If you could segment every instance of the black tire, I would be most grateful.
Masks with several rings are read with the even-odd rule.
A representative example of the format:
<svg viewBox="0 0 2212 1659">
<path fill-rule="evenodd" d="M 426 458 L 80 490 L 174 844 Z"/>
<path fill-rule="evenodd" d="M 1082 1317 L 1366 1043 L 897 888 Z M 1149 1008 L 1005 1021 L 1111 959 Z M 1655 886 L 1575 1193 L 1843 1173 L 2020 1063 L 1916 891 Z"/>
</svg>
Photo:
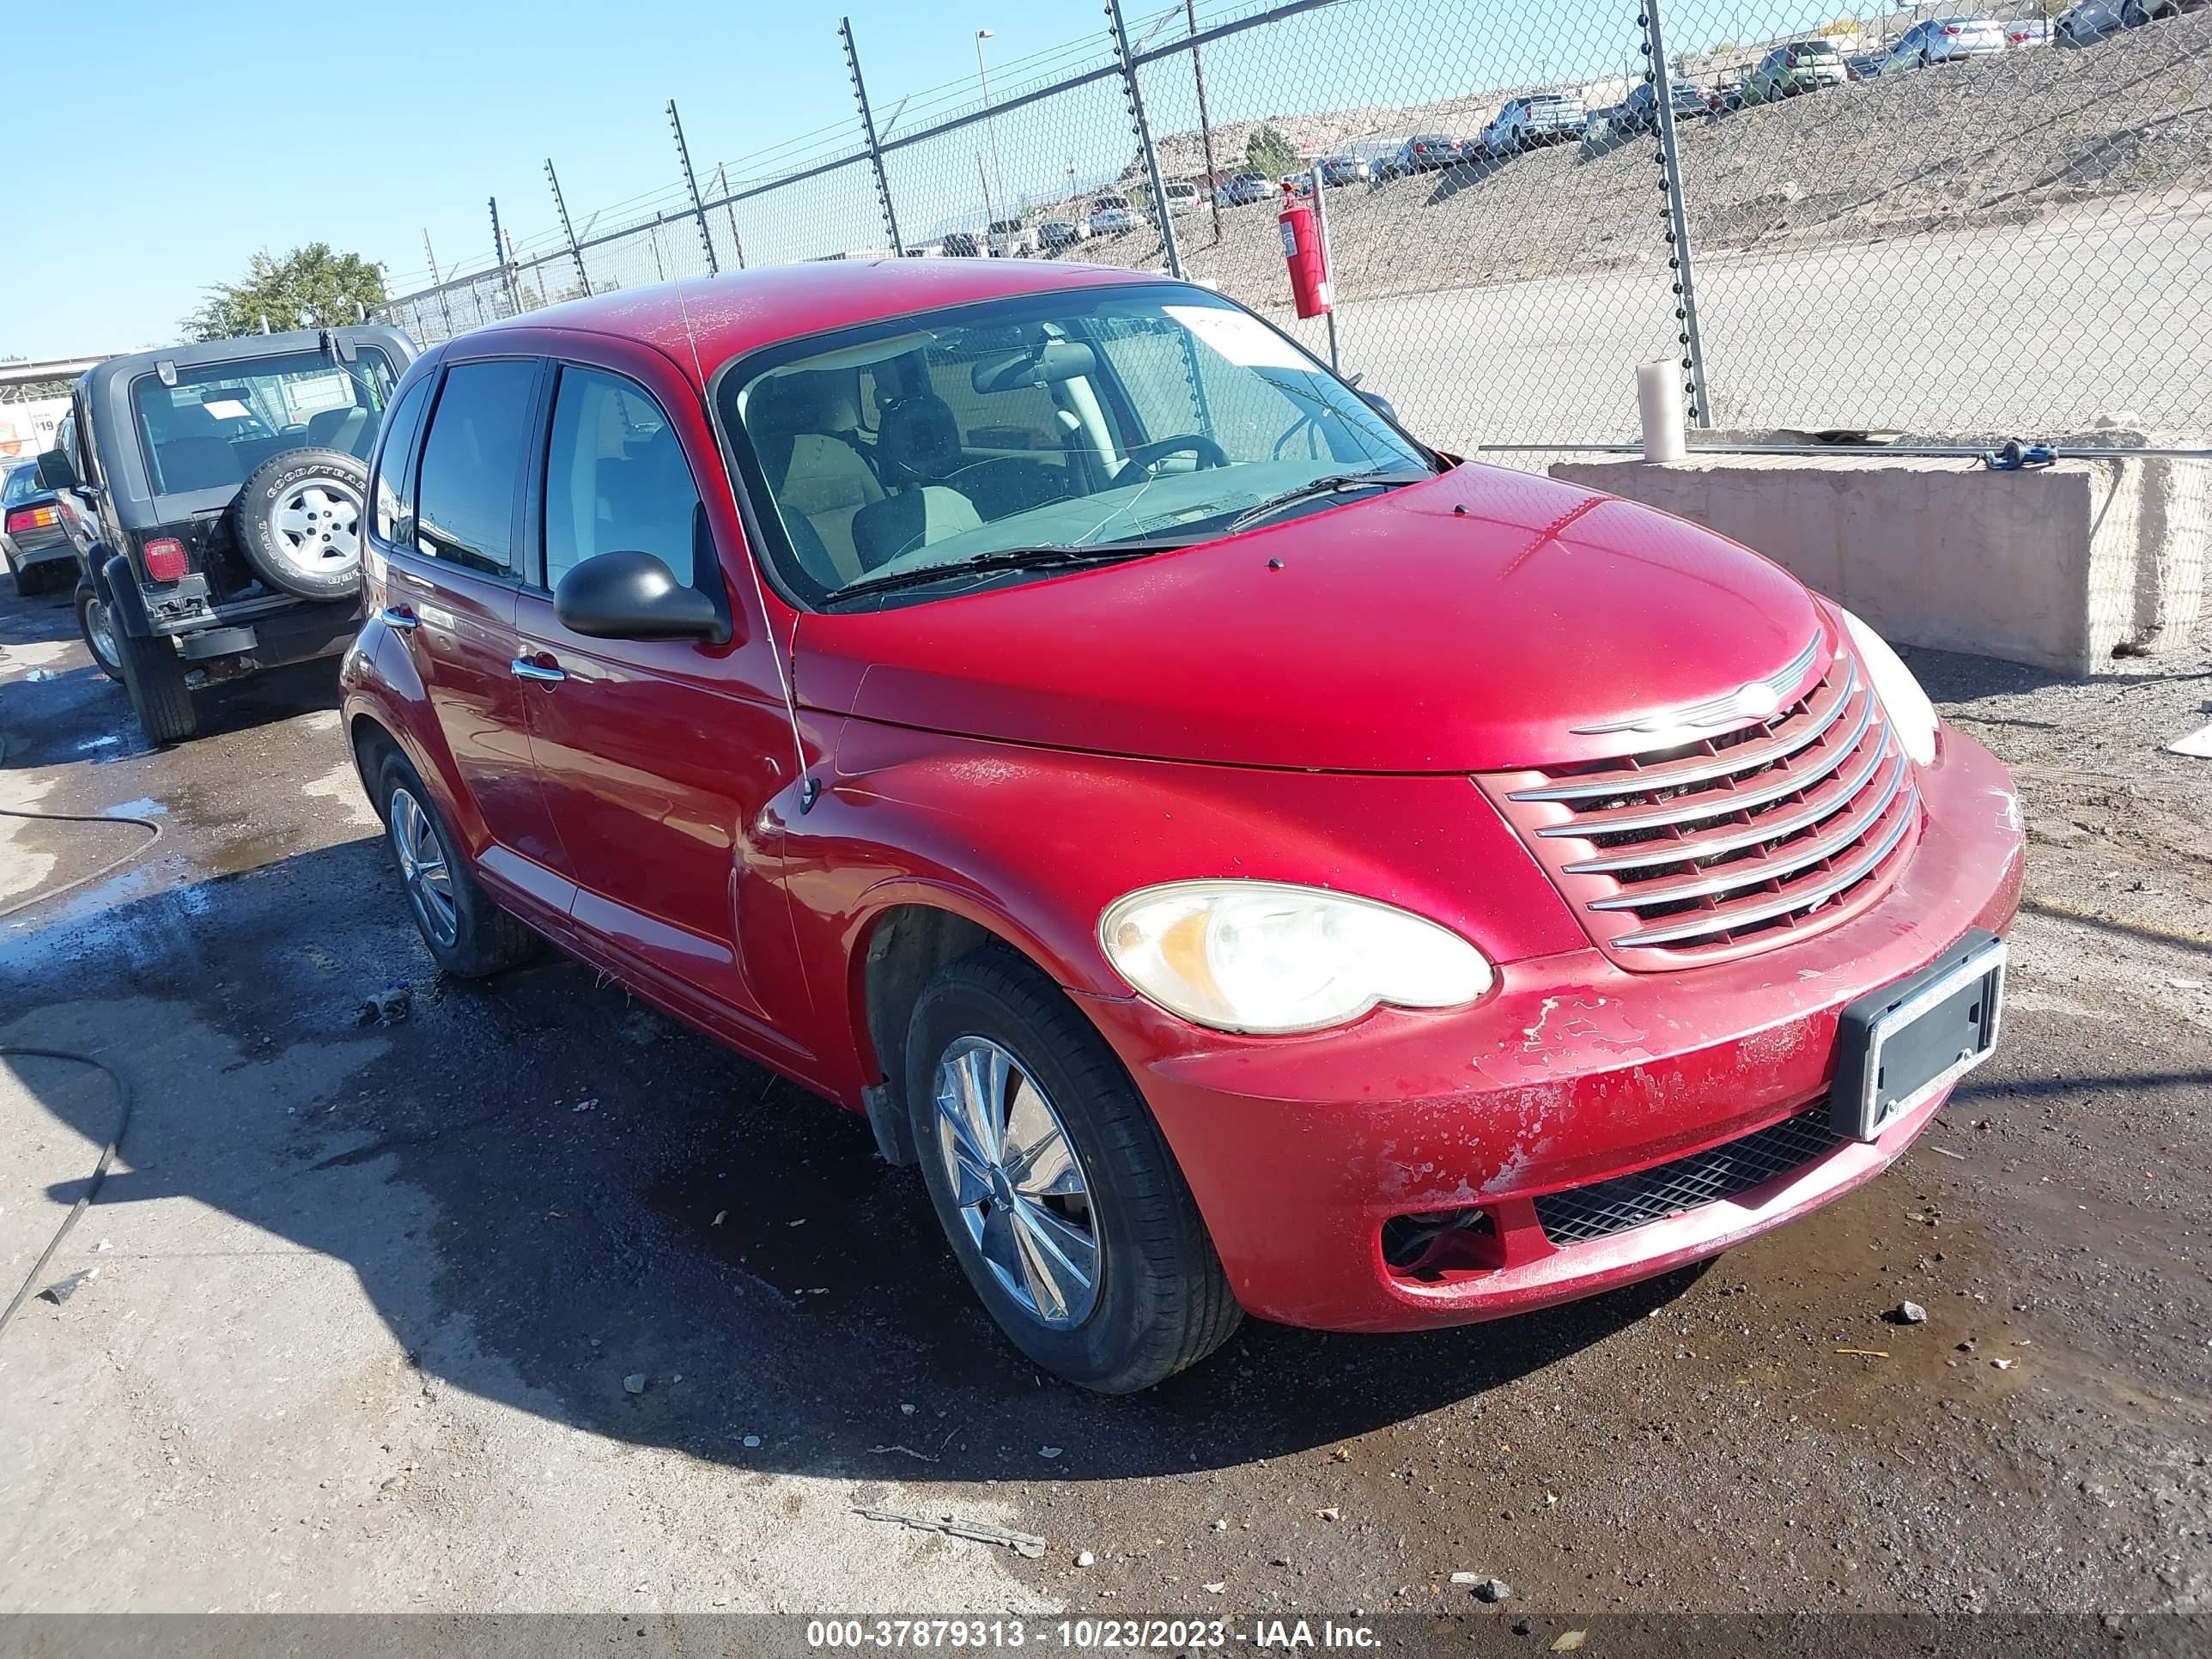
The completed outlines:
<svg viewBox="0 0 2212 1659">
<path fill-rule="evenodd" d="M 111 679 L 121 682 L 122 672 L 112 623 L 106 607 L 91 582 L 80 579 L 75 593 L 74 608 L 81 635 L 95 665 Z"/>
<path fill-rule="evenodd" d="M 534 953 L 537 939 L 520 922 L 500 908 L 477 883 L 466 859 L 421 779 L 403 755 L 393 750 L 384 757 L 376 776 L 376 804 L 406 889 L 410 910 L 428 949 L 442 970 L 460 977 L 479 979 L 517 965 Z M 418 808 L 443 862 L 453 908 L 450 927 L 412 878 L 404 837 L 403 799 Z"/>
<path fill-rule="evenodd" d="M 976 1292 L 1009 1340 L 1035 1364 L 1079 1386 L 1105 1394 L 1131 1393 L 1153 1386 L 1213 1352 L 1235 1331 L 1243 1316 L 1173 1155 L 1124 1067 L 1101 1035 L 1048 977 L 1008 951 L 994 946 L 947 963 L 926 986 L 912 1013 L 906 1050 L 906 1096 L 926 1183 L 947 1239 Z M 953 1044 L 969 1037 L 982 1037 L 1009 1052 L 1045 1093 L 1078 1158 L 1099 1251 L 1095 1300 L 1079 1323 L 1054 1329 L 1000 1282 L 963 1221 L 941 1148 L 934 1091 L 939 1065 Z"/>
<path fill-rule="evenodd" d="M 148 741 L 158 745 L 187 740 L 197 732 L 197 719 L 184 663 L 173 643 L 166 637 L 137 636 L 111 626 L 118 658 L 118 674 Z"/>
<path fill-rule="evenodd" d="M 19 599 L 29 597 L 34 590 L 36 581 L 11 560 L 8 560 L 7 567 L 15 595 Z"/>
<path fill-rule="evenodd" d="M 256 575 L 273 588 L 313 601 L 343 600 L 357 592 L 360 580 L 360 537 L 364 526 L 368 478 L 362 461 L 343 451 L 313 447 L 280 452 L 247 477 L 230 509 L 229 531 Z"/>
</svg>

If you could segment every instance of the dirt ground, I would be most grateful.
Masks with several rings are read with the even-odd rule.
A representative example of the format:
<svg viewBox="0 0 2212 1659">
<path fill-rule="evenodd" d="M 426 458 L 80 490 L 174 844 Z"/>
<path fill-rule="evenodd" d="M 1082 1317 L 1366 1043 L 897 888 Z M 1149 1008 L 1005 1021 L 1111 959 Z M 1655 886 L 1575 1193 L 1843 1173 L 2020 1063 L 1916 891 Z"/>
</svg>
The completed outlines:
<svg viewBox="0 0 2212 1659">
<path fill-rule="evenodd" d="M 878 1162 L 864 1126 L 726 1055 L 556 957 L 484 986 L 442 981 L 419 946 L 342 750 L 327 667 L 235 689 L 195 744 L 149 753 L 55 598 L 0 603 L 0 804 L 149 817 L 163 836 L 120 873 L 0 922 L 0 1042 L 95 1049 L 131 1082 L 137 1109 L 117 1171 L 44 1278 L 92 1273 L 64 1302 L 29 1301 L 0 1344 L 0 1611 L 1032 1611 L 1309 1616 L 1443 1612 L 1530 1644 L 1607 1611 L 2212 1613 L 2212 763 L 2161 753 L 2164 742 L 2212 717 L 2212 635 L 2187 653 L 2082 684 L 1961 657 L 1912 653 L 1945 710 L 2017 768 L 2034 841 L 2002 1051 L 1884 1179 L 1699 1271 L 1512 1322 L 1396 1340 L 1313 1335 L 1253 1322 L 1212 1362 L 1141 1398 L 1103 1401 L 1044 1380 L 997 1340 L 937 1236 L 918 1182 Z M 11 1295 L 78 1192 L 113 1123 L 114 1102 L 92 1073 L 27 1058 L 0 1063 L 0 1286 Z M 96 866 L 142 831 L 0 823 L 0 906 Z M 1042 1558 L 855 1514 L 861 1507 L 1001 1525 L 1043 1538 Z M 363 1026 L 365 999 L 408 986 L 410 1018 Z M 1505 1580 L 1510 1599 L 1481 1607 L 1455 1571 Z M 1928 1322 L 1885 1322 L 1908 1297 Z"/>
</svg>

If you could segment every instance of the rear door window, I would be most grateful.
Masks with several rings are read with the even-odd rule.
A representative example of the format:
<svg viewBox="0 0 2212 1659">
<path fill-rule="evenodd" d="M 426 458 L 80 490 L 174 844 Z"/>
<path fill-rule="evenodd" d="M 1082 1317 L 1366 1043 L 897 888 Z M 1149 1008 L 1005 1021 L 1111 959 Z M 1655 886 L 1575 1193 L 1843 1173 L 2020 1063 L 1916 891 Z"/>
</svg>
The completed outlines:
<svg viewBox="0 0 2212 1659">
<path fill-rule="evenodd" d="M 427 375 L 403 396 L 386 425 L 372 489 L 375 536 L 386 542 L 411 543 L 414 538 L 415 497 L 412 458 L 434 376 Z"/>
<path fill-rule="evenodd" d="M 447 371 L 424 442 L 418 484 L 415 550 L 434 558 L 489 574 L 506 576 L 514 573 L 514 526 L 526 441 L 542 365 L 537 359 L 501 359 L 458 364 Z"/>
</svg>

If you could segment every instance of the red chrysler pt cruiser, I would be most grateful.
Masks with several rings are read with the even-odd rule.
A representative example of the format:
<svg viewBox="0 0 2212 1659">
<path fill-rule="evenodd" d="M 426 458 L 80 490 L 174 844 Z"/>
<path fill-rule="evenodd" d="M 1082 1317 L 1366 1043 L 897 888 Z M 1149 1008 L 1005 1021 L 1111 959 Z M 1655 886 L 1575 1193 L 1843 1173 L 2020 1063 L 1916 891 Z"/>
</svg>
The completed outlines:
<svg viewBox="0 0 2212 1659">
<path fill-rule="evenodd" d="M 2015 793 L 1990 754 L 1939 720 L 1908 670 L 1869 629 L 1750 550 L 1642 507 L 1434 453 L 1266 322 L 1208 291 L 1139 274 L 1010 261 L 793 267 L 577 301 L 476 331 L 422 356 L 396 390 L 373 471 L 365 624 L 345 663 L 347 732 L 429 951 L 450 972 L 492 973 L 545 938 L 740 1052 L 867 1117 L 885 1158 L 919 1165 L 952 1251 L 1008 1337 L 1042 1367 L 1101 1391 L 1142 1389 L 1206 1354 L 1246 1312 L 1310 1327 L 1377 1332 L 1497 1317 L 1619 1285 L 1711 1255 L 1851 1188 L 1895 1160 L 1995 1038 L 2022 848 Z"/>
</svg>

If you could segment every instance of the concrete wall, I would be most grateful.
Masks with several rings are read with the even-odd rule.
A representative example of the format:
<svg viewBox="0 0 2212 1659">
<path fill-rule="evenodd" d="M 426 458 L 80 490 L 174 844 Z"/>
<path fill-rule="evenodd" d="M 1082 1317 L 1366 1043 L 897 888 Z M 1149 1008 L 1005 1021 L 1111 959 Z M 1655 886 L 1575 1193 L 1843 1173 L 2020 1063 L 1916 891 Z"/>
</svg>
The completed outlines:
<svg viewBox="0 0 2212 1659">
<path fill-rule="evenodd" d="M 2073 675 L 2096 673 L 2118 656 L 2142 656 L 2185 643 L 2203 608 L 2206 540 L 2212 536 L 2212 463 L 2145 459 L 2062 461 L 2049 469 L 1992 473 L 1974 462 L 1828 449 L 1793 456 L 1735 456 L 1692 453 L 1683 462 L 1653 465 L 1630 459 L 1559 462 L 1552 477 L 1636 500 L 1714 529 L 1773 558 L 1815 590 L 1838 599 L 1894 641 L 2002 658 Z"/>
</svg>

